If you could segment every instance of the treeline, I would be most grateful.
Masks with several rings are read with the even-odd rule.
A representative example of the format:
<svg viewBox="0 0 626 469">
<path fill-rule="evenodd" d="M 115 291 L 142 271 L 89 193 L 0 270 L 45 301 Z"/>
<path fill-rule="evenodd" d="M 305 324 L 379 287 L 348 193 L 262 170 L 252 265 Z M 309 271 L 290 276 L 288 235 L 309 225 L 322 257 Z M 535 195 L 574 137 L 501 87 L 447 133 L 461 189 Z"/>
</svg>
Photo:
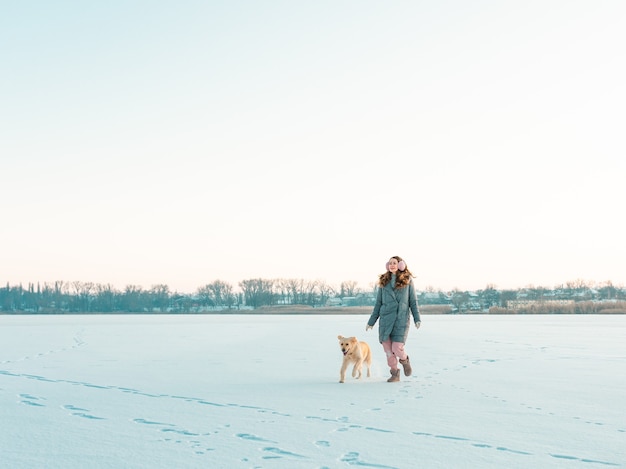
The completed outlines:
<svg viewBox="0 0 626 469">
<path fill-rule="evenodd" d="M 626 314 L 626 301 L 622 300 L 617 300 L 613 301 L 581 301 L 565 303 L 543 302 L 537 302 L 514 308 L 492 307 L 488 310 L 489 314 Z"/>
<path fill-rule="evenodd" d="M 581 280 L 575 280 L 550 288 L 532 285 L 519 289 L 498 290 L 494 285 L 489 285 L 484 289 L 471 292 L 457 290 L 447 293 L 427 289 L 419 295 L 420 304 L 430 304 L 447 305 L 450 313 L 460 313 L 483 312 L 493 314 L 572 314 L 617 313 L 626 314 L 626 288 L 614 285 L 609 281 L 598 284 Z"/>
<path fill-rule="evenodd" d="M 155 285 L 148 289 L 135 285 L 128 285 L 121 291 L 111 285 L 77 281 L 72 282 L 58 281 L 51 283 L 6 286 L 0 289 L 0 313 L 197 313 L 217 311 L 225 312 L 285 305 L 304 305 L 314 308 L 329 306 L 373 306 L 378 288 L 374 284 L 368 289 L 360 289 L 355 281 L 344 281 L 336 288 L 321 281 L 309 281 L 302 279 L 248 279 L 238 283 L 238 292 L 231 283 L 218 280 L 200 287 L 192 294 L 172 291 L 165 284 Z M 578 280 L 551 288 L 529 286 L 518 290 L 500 290 L 491 284 L 481 290 L 444 292 L 428 287 L 417 294 L 420 305 L 439 305 L 442 313 L 462 313 L 481 312 L 494 314 L 591 313 L 626 313 L 626 289 L 607 282 L 599 285 Z"/>
<path fill-rule="evenodd" d="M 135 285 L 128 285 L 122 290 L 116 289 L 111 285 L 77 281 L 72 282 L 58 281 L 51 283 L 20 285 L 11 286 L 8 282 L 4 288 L 0 288 L 0 312 L 51 313 L 156 313 L 179 313 L 202 312 L 218 310 L 237 310 L 244 307 L 254 309 L 264 306 L 284 304 L 300 304 L 316 307 L 325 305 L 331 297 L 355 297 L 359 292 L 356 282 L 350 281 L 342 282 L 338 289 L 334 288 L 322 281 L 308 281 L 301 279 L 250 279 L 239 282 L 239 291 L 236 293 L 232 284 L 218 280 L 200 287 L 192 294 L 172 292 L 166 284 L 154 285 L 148 289 Z"/>
</svg>

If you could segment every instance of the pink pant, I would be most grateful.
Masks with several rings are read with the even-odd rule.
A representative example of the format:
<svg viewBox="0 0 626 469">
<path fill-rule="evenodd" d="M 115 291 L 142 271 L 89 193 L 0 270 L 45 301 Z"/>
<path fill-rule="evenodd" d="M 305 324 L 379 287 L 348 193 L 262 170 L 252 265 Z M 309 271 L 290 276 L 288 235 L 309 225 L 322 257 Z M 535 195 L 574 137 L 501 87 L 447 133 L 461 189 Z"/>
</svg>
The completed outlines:
<svg viewBox="0 0 626 469">
<path fill-rule="evenodd" d="M 398 367 L 398 359 L 406 360 L 407 354 L 404 349 L 404 343 L 400 342 L 392 342 L 391 339 L 386 339 L 388 340 L 382 342 L 383 349 L 387 357 L 387 362 L 392 370 L 396 370 Z"/>
</svg>

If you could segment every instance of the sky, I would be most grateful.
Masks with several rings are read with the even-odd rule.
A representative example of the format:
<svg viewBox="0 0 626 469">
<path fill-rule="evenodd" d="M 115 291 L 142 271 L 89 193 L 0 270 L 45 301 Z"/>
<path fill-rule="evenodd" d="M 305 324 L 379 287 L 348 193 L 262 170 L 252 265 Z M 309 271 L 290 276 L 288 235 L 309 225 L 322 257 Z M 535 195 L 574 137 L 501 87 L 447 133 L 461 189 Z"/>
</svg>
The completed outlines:
<svg viewBox="0 0 626 469">
<path fill-rule="evenodd" d="M 626 315 L 426 316 L 420 329 L 410 331 L 406 346 L 414 373 L 393 384 L 386 382 L 390 372 L 376 332 L 364 333 L 366 316 L 196 315 L 117 315 L 28 316 L 0 315 L 0 445 L 3 467 L 64 469 L 85 468 L 244 468 L 329 469 L 359 467 L 386 469 L 428 468 L 549 468 L 569 469 L 622 468 L 626 466 L 626 409 L 623 405 Z M 371 376 L 338 383 L 342 359 L 337 334 L 368 340 L 372 354 Z"/>
<path fill-rule="evenodd" d="M 621 1 L 491 1 L 391 2 L 185 1 L 5 2 L 0 6 L 0 103 L 0 197 L 3 217 L 0 232 L 0 283 L 86 281 L 116 286 L 167 284 L 171 290 L 190 292 L 217 279 L 236 285 L 245 279 L 297 278 L 337 285 L 354 280 L 363 288 L 373 285 L 391 255 L 404 257 L 419 289 L 519 288 L 531 285 L 551 287 L 575 280 L 626 285 L 626 248 L 623 241 L 626 105 L 626 4 Z"/>
</svg>

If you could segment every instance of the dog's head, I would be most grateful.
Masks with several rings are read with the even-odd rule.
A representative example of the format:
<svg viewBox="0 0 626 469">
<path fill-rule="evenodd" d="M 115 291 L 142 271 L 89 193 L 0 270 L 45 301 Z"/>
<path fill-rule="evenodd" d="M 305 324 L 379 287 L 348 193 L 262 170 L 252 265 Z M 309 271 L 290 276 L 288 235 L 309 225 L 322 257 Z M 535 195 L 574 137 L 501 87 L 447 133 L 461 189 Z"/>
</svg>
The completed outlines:
<svg viewBox="0 0 626 469">
<path fill-rule="evenodd" d="M 348 354 L 353 349 L 358 346 L 358 339 L 355 337 L 344 337 L 340 335 L 338 336 L 339 344 L 340 348 L 344 356 Z"/>
</svg>

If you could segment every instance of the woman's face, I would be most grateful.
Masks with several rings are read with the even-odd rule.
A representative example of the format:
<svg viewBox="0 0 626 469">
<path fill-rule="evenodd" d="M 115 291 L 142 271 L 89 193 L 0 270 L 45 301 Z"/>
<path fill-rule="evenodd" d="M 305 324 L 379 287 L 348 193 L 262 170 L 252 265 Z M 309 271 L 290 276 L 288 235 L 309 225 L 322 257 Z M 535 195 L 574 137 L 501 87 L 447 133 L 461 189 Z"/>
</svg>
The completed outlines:
<svg viewBox="0 0 626 469">
<path fill-rule="evenodd" d="M 390 258 L 388 267 L 390 272 L 392 273 L 396 273 L 398 270 L 398 260 L 395 258 Z"/>
</svg>

